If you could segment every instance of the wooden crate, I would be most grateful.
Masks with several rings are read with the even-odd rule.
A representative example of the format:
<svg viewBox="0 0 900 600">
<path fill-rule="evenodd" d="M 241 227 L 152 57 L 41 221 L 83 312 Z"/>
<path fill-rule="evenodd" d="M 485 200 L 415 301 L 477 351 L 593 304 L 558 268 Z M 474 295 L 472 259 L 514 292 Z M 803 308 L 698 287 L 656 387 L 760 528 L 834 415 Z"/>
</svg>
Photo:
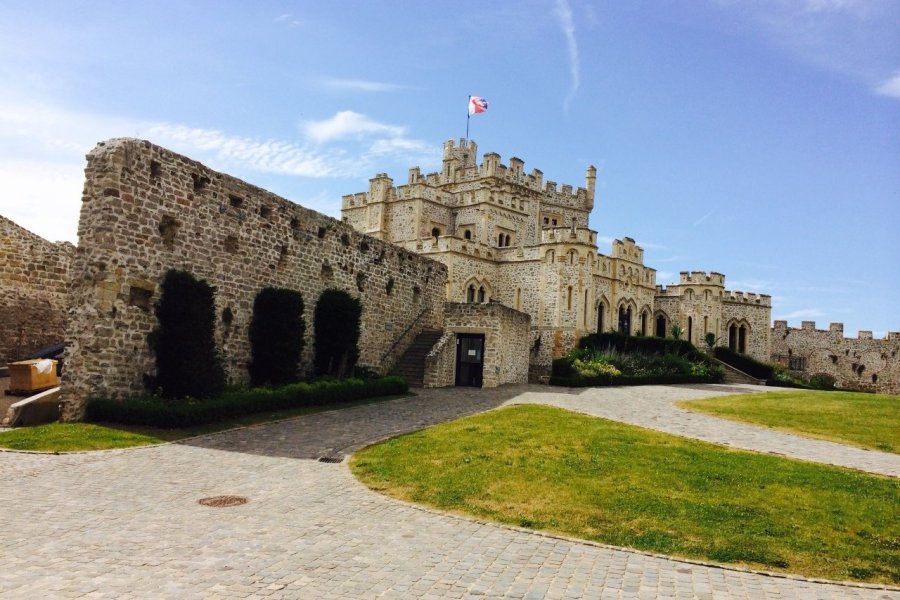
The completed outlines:
<svg viewBox="0 0 900 600">
<path fill-rule="evenodd" d="M 27 392 L 38 391 L 54 387 L 59 385 L 59 381 L 57 375 L 57 361 L 53 360 L 49 360 L 52 365 L 49 371 L 42 373 L 38 371 L 37 364 L 42 361 L 38 359 L 9 363 L 9 377 L 10 375 L 9 387 L 10 391 L 21 392 Z"/>
</svg>

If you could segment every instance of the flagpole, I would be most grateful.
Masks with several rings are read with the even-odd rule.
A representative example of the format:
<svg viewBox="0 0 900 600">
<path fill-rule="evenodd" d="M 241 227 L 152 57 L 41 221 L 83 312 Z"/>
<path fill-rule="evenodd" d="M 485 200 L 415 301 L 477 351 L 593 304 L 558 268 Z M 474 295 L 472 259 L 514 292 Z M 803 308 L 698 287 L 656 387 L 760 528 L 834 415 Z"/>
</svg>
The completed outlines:
<svg viewBox="0 0 900 600">
<path fill-rule="evenodd" d="M 469 133 L 469 124 L 471 115 L 469 109 L 469 108 L 471 101 L 471 95 L 468 96 L 467 109 L 467 117 L 466 136 L 465 136 L 467 141 L 468 141 Z"/>
</svg>

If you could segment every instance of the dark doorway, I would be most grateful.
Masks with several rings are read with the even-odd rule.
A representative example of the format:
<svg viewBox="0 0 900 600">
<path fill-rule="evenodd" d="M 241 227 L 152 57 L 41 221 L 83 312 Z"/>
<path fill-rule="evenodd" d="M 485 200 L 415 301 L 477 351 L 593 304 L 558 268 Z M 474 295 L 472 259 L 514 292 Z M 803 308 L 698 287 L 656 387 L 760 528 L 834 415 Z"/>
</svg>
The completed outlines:
<svg viewBox="0 0 900 600">
<path fill-rule="evenodd" d="M 656 320 L 656 332 L 655 334 L 657 337 L 664 338 L 666 337 L 666 319 L 662 316 L 658 316 Z"/>
<path fill-rule="evenodd" d="M 631 335 L 631 325 L 632 311 L 630 307 L 626 309 L 624 306 L 619 308 L 619 332 L 626 335 Z"/>
<path fill-rule="evenodd" d="M 456 376 L 456 386 L 481 387 L 483 379 L 484 341 L 486 336 L 475 334 L 457 334 Z"/>
<path fill-rule="evenodd" d="M 597 333 L 603 333 L 604 325 L 604 305 L 602 302 L 598 304 L 597 315 Z"/>
</svg>

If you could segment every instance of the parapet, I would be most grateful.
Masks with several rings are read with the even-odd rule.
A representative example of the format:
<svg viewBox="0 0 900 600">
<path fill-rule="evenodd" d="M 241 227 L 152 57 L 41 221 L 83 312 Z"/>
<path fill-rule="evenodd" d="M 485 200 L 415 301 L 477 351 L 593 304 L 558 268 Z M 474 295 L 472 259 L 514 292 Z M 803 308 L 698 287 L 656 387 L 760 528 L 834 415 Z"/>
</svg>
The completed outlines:
<svg viewBox="0 0 900 600">
<path fill-rule="evenodd" d="M 754 304 L 762 306 L 771 307 L 771 295 L 738 291 L 729 291 L 725 290 L 724 301 L 737 302 L 748 304 Z"/>
<path fill-rule="evenodd" d="M 827 330 L 822 330 L 816 329 L 816 321 L 807 320 L 802 322 L 799 331 L 818 333 L 816 334 L 830 334 L 848 340 L 875 340 L 872 330 L 859 330 L 856 338 L 846 337 L 843 335 L 844 331 L 844 324 L 841 322 L 831 322 Z M 773 330 L 781 332 L 785 332 L 790 329 L 797 331 L 799 329 L 789 327 L 787 320 L 775 320 L 773 323 Z M 889 331 L 883 340 L 896 341 L 900 341 L 900 332 L 891 332 Z"/>
<path fill-rule="evenodd" d="M 680 284 L 691 284 L 695 285 L 702 284 L 724 287 L 725 276 L 723 274 L 716 272 L 694 271 L 688 272 L 680 272 Z"/>
<path fill-rule="evenodd" d="M 624 259 L 642 264 L 644 259 L 644 251 L 642 247 L 638 246 L 633 238 L 625 237 L 621 240 L 617 239 L 612 242 L 612 254 L 613 258 Z"/>
</svg>

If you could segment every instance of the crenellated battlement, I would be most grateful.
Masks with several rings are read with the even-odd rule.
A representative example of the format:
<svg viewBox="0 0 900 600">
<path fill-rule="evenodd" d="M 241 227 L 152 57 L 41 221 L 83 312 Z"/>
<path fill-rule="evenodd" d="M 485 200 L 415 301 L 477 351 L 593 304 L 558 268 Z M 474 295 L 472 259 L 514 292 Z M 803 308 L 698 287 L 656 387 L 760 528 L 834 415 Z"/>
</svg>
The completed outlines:
<svg viewBox="0 0 900 600">
<path fill-rule="evenodd" d="M 644 258 L 644 252 L 643 248 L 637 245 L 634 239 L 625 236 L 622 240 L 617 239 L 612 242 L 612 258 L 622 259 L 643 264 Z"/>
<path fill-rule="evenodd" d="M 694 271 L 689 272 L 684 271 L 680 273 L 680 284 L 685 285 L 689 284 L 696 285 L 708 285 L 724 287 L 725 276 L 719 272 Z"/>
<path fill-rule="evenodd" d="M 596 240 L 597 232 L 586 228 L 556 227 L 546 228 L 541 230 L 541 244 L 566 243 L 579 243 L 592 245 L 596 246 Z"/>
<path fill-rule="evenodd" d="M 771 307 L 771 296 L 766 294 L 761 294 L 757 293 L 725 290 L 723 298 L 723 302 L 733 302 L 747 304 L 754 304 L 769 307 Z"/>
<path fill-rule="evenodd" d="M 816 321 L 802 320 L 799 328 L 789 326 L 787 320 L 774 320 L 772 329 L 774 333 L 783 337 L 787 335 L 791 332 L 807 332 L 825 335 L 829 334 L 835 338 L 849 341 L 856 340 L 867 340 L 900 341 L 900 332 L 889 331 L 884 338 L 875 338 L 871 330 L 859 330 L 856 338 L 844 336 L 844 325 L 840 322 L 830 322 L 828 330 L 816 329 Z"/>
</svg>

